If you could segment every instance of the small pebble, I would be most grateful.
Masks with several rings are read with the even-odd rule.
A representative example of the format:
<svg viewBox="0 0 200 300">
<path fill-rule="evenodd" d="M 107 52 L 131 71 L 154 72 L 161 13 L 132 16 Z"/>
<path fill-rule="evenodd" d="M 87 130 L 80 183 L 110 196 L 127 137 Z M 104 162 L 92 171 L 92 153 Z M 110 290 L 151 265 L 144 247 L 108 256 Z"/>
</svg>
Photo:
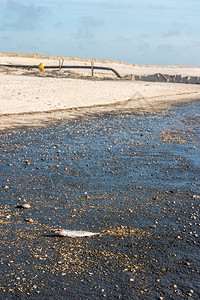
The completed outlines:
<svg viewBox="0 0 200 300">
<path fill-rule="evenodd" d="M 151 225 L 148 227 L 152 228 L 156 228 L 158 226 L 155 225 Z"/>
<path fill-rule="evenodd" d="M 27 222 L 32 223 L 34 222 L 32 218 L 28 218 L 24 220 Z"/>
<path fill-rule="evenodd" d="M 30 204 L 26 203 L 21 203 L 23 204 L 19 204 L 15 207 L 19 208 L 28 209 L 31 207 Z"/>
</svg>

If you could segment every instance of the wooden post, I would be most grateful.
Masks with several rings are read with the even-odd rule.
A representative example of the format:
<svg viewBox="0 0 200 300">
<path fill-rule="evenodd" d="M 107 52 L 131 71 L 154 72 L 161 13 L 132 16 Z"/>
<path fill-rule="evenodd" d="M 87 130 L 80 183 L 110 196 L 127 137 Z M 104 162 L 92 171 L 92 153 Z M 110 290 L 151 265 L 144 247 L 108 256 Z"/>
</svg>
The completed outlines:
<svg viewBox="0 0 200 300">
<path fill-rule="evenodd" d="M 61 67 L 63 66 L 64 60 L 65 59 L 60 60 L 59 58 L 59 67 L 61 71 Z"/>
<path fill-rule="evenodd" d="M 92 78 L 94 75 L 94 63 L 95 62 L 91 61 L 91 66 Z"/>
</svg>

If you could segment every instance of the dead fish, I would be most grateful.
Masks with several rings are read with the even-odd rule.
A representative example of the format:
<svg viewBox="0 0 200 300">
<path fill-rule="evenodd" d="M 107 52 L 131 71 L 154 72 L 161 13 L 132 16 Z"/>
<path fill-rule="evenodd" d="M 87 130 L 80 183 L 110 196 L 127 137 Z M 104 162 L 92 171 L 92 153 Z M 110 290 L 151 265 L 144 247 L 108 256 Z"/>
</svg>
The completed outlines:
<svg viewBox="0 0 200 300">
<path fill-rule="evenodd" d="M 97 232 L 98 233 L 83 231 L 69 230 L 61 229 L 59 230 L 55 230 L 54 233 L 55 236 L 59 236 L 75 238 L 78 237 L 87 237 L 101 234 Z"/>
</svg>

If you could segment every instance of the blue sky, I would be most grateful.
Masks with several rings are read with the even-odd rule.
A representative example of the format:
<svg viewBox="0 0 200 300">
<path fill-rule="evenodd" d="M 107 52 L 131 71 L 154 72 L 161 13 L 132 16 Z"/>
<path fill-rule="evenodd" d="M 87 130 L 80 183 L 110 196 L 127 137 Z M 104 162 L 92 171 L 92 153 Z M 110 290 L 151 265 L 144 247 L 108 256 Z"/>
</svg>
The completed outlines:
<svg viewBox="0 0 200 300">
<path fill-rule="evenodd" d="M 200 66 L 200 0 L 145 0 L 141 1 L 131 0 L 73 0 L 0 0 L 0 52 L 13 52 L 34 53 L 69 56 L 95 58 L 103 58 L 139 64 L 183 65 Z"/>
</svg>

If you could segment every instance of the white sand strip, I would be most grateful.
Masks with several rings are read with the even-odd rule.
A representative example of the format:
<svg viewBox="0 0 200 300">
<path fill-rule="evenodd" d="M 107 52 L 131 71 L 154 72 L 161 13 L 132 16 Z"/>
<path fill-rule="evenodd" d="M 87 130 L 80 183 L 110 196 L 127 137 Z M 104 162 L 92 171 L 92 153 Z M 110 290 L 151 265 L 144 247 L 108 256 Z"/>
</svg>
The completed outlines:
<svg viewBox="0 0 200 300">
<path fill-rule="evenodd" d="M 0 73 L 0 114 L 14 114 L 25 113 L 42 112 L 92 106 L 115 104 L 119 102 L 124 102 L 130 99 L 144 99 L 148 102 L 155 101 L 155 97 L 163 98 L 164 102 L 166 97 L 170 97 L 171 101 L 175 101 L 187 97 L 190 99 L 200 99 L 200 85 L 191 85 L 167 83 L 156 83 L 125 81 L 95 81 L 74 79 L 54 78 L 46 78 L 22 76 L 6 75 Z"/>
</svg>

